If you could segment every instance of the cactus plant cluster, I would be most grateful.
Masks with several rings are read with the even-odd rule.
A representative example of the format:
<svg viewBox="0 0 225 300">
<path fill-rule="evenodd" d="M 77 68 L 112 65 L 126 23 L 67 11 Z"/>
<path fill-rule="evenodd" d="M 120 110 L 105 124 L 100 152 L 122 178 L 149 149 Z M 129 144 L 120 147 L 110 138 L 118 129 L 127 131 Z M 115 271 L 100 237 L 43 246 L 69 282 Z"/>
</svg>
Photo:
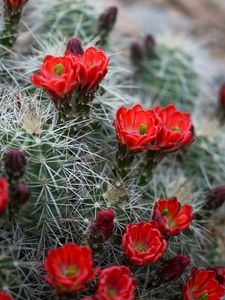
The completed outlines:
<svg viewBox="0 0 225 300">
<path fill-rule="evenodd" d="M 199 52 L 188 51 L 182 44 L 170 44 L 167 39 L 159 41 L 151 35 L 144 37 L 141 43 L 130 38 L 125 54 L 120 52 L 124 37 L 118 32 L 111 34 L 117 18 L 118 9 L 112 6 L 99 14 L 89 1 L 55 0 L 50 3 L 43 1 L 4 0 L 2 4 L 0 50 L 1 59 L 0 64 L 0 154 L 1 158 L 0 199 L 0 300 L 46 299 L 121 300 L 143 299 L 200 300 L 222 299 L 225 294 L 225 272 L 223 221 L 215 217 L 225 201 L 224 173 L 224 127 L 216 106 L 208 108 L 207 103 L 217 97 L 211 87 L 213 80 L 210 76 L 206 79 L 198 68 Z M 20 43 L 25 43 L 26 53 L 20 51 Z M 34 21 L 34 15 L 39 16 L 39 22 Z M 112 43 L 113 38 L 122 43 Z"/>
</svg>

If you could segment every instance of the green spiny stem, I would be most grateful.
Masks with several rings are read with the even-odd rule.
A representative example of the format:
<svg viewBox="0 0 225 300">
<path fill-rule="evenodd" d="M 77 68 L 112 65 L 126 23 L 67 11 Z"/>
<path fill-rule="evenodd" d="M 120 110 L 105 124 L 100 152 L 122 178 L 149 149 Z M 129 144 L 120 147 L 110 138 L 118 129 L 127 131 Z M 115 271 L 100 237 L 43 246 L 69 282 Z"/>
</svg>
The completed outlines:
<svg viewBox="0 0 225 300">
<path fill-rule="evenodd" d="M 119 144 L 116 156 L 116 161 L 117 163 L 115 172 L 118 179 L 122 179 L 122 180 L 126 178 L 130 170 L 131 165 L 134 159 L 134 155 L 127 150 L 126 147 L 123 146 Z"/>
<path fill-rule="evenodd" d="M 21 8 L 17 10 L 14 12 L 10 11 L 6 4 L 4 7 L 4 27 L 1 33 L 0 44 L 8 48 L 11 48 L 13 45 L 16 39 L 18 30 L 18 26 L 20 19 L 22 10 L 21 9 Z"/>
<path fill-rule="evenodd" d="M 156 167 L 165 156 L 165 153 L 157 151 L 148 151 L 145 156 L 143 164 L 141 168 L 141 176 L 139 182 L 140 185 L 144 185 L 148 183 L 151 179 L 153 175 L 154 170 Z"/>
</svg>

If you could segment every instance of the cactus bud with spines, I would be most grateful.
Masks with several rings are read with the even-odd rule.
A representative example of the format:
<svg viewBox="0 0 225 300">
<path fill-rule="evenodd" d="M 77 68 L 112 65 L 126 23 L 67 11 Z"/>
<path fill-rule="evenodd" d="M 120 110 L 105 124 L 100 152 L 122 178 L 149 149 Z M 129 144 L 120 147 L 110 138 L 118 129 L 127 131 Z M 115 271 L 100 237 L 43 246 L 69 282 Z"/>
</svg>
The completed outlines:
<svg viewBox="0 0 225 300">
<path fill-rule="evenodd" d="M 75 55 L 82 55 L 84 52 L 81 41 L 80 40 L 76 38 L 73 38 L 69 40 L 67 44 L 66 51 L 68 51 Z"/>
<path fill-rule="evenodd" d="M 156 42 L 154 37 L 152 36 L 154 35 L 149 34 L 147 36 L 146 34 L 144 41 L 144 45 L 145 55 L 150 58 L 152 58 L 154 56 L 155 52 Z"/>
<path fill-rule="evenodd" d="M 105 9 L 105 10 L 100 16 L 98 22 L 98 34 L 100 35 L 101 39 L 101 43 L 105 43 L 109 34 L 112 30 L 113 29 L 117 19 L 118 12 L 118 8 L 116 6 L 112 6 Z"/>
<path fill-rule="evenodd" d="M 221 207 L 225 201 L 225 186 L 219 186 L 214 188 L 210 191 L 209 191 L 206 197 L 206 201 L 205 206 L 207 210 L 213 211 Z"/>
<path fill-rule="evenodd" d="M 144 52 L 142 47 L 140 43 L 136 42 L 133 42 L 130 46 L 130 56 L 131 60 L 135 65 L 139 65 L 143 61 L 144 57 Z"/>
<path fill-rule="evenodd" d="M 8 152 L 5 157 L 5 170 L 7 175 L 10 180 L 13 180 L 21 178 L 24 175 L 27 162 L 26 163 L 26 159 L 24 155 L 20 150 L 14 149 Z"/>
</svg>

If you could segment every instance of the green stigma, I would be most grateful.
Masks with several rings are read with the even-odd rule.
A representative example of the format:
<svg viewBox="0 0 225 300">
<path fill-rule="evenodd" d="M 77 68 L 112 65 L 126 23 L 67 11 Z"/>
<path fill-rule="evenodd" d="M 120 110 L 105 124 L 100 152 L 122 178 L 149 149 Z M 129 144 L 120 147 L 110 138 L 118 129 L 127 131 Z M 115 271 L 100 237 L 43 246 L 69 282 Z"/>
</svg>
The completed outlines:
<svg viewBox="0 0 225 300">
<path fill-rule="evenodd" d="M 203 294 L 199 296 L 199 300 L 204 300 L 208 298 L 209 294 L 206 292 L 204 293 Z"/>
<path fill-rule="evenodd" d="M 118 293 L 113 289 L 109 289 L 107 293 L 108 296 L 110 297 L 114 297 L 118 296 Z"/>
<path fill-rule="evenodd" d="M 176 132 L 180 132 L 182 130 L 177 126 L 176 126 L 172 128 L 172 131 Z"/>
<path fill-rule="evenodd" d="M 161 212 L 163 216 L 167 216 L 169 214 L 169 210 L 170 209 L 166 208 L 161 211 Z"/>
<path fill-rule="evenodd" d="M 144 245 L 135 245 L 135 249 L 139 252 L 145 252 L 149 249 Z"/>
<path fill-rule="evenodd" d="M 70 266 L 67 270 L 66 275 L 68 276 L 72 276 L 76 275 L 77 271 L 77 268 L 74 266 Z"/>
<path fill-rule="evenodd" d="M 139 131 L 141 135 L 144 135 L 146 133 L 147 129 L 147 125 L 145 124 L 141 124 Z"/>
<path fill-rule="evenodd" d="M 55 65 L 55 66 L 53 70 L 54 73 L 60 76 L 62 73 L 64 69 L 64 65 L 62 64 L 59 64 Z"/>
</svg>

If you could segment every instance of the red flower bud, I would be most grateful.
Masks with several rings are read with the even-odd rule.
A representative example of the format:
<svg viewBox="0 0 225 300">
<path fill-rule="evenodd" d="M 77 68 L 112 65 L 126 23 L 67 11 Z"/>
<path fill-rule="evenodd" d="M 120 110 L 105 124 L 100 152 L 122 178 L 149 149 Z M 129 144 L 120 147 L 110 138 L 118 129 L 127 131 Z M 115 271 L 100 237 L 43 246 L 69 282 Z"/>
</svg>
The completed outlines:
<svg viewBox="0 0 225 300">
<path fill-rule="evenodd" d="M 154 54 L 155 49 L 156 45 L 156 43 L 154 37 L 150 34 L 149 34 L 145 37 L 144 44 L 146 57 L 147 56 L 151 58 Z"/>
<path fill-rule="evenodd" d="M 96 242 L 102 243 L 110 238 L 113 232 L 114 226 L 114 222 L 115 214 L 114 210 L 110 209 L 106 210 L 102 210 L 97 212 L 97 216 L 95 221 L 92 224 L 90 228 L 90 237 Z"/>
<path fill-rule="evenodd" d="M 4 214 L 8 206 L 9 202 L 9 198 L 8 185 L 7 181 L 3 178 L 0 178 L 0 215 Z"/>
<path fill-rule="evenodd" d="M 175 256 L 175 257 L 169 260 L 161 266 L 161 278 L 163 282 L 169 282 L 174 281 L 181 277 L 187 267 L 190 263 L 191 262 L 189 257 L 184 255 L 178 255 L 180 256 Z"/>
<path fill-rule="evenodd" d="M 144 57 L 144 53 L 142 48 L 140 44 L 136 42 L 135 42 L 131 44 L 130 49 L 130 57 L 132 62 L 137 65 L 141 63 L 143 61 Z"/>
<path fill-rule="evenodd" d="M 165 250 L 167 246 L 167 242 L 161 235 L 160 231 L 159 231 L 156 223 L 154 221 L 150 222 L 142 222 L 134 224 L 130 224 L 126 226 L 125 232 L 122 238 L 122 247 L 125 254 L 128 260 L 135 265 L 142 266 L 146 264 L 153 263 L 159 261 Z"/>
<path fill-rule="evenodd" d="M 194 299 L 203 300 L 220 300 L 225 294 L 225 289 L 217 282 L 216 277 L 216 273 L 213 271 L 204 270 L 200 270 L 194 267 L 192 270 L 191 276 L 190 276 L 185 285 L 183 291 L 184 296 L 184 300 L 196 300 Z"/>
<path fill-rule="evenodd" d="M 23 176 L 25 171 L 26 163 L 26 159 L 24 155 L 21 151 L 17 150 L 12 150 L 8 152 L 5 157 L 5 169 L 7 176 L 11 179 L 15 178 L 19 178 Z"/>
<path fill-rule="evenodd" d="M 225 82 L 221 87 L 219 93 L 219 99 L 222 106 L 225 107 Z"/>
<path fill-rule="evenodd" d="M 140 105 L 136 105 L 130 109 L 126 109 L 125 107 L 121 107 L 117 112 L 116 117 L 114 124 L 116 131 L 118 142 L 122 145 L 126 146 L 128 150 L 136 152 L 140 152 L 146 149 L 154 150 L 156 148 L 151 144 L 160 132 L 162 125 L 162 121 L 157 115 L 154 110 L 144 110 Z"/>
<path fill-rule="evenodd" d="M 14 207 L 15 208 L 19 209 L 29 200 L 31 196 L 31 192 L 29 188 L 28 187 L 24 185 L 19 185 L 21 186 L 18 186 L 14 189 L 10 191 L 10 195 L 11 203 Z"/>
<path fill-rule="evenodd" d="M 87 283 L 95 277 L 98 271 L 98 268 L 93 269 L 92 254 L 90 249 L 86 246 L 80 247 L 73 243 L 69 243 L 64 246 L 59 248 L 53 249 L 48 252 L 48 256 L 44 263 L 44 267 L 48 274 L 45 279 L 48 283 L 56 288 L 59 295 L 64 295 L 74 293 L 82 290 L 86 288 Z"/>
<path fill-rule="evenodd" d="M 136 280 L 132 279 L 131 276 L 131 272 L 129 268 L 124 266 L 112 266 L 107 268 L 102 271 L 101 272 L 99 276 L 99 282 L 96 294 L 95 293 L 94 299 L 99 300 L 109 300 L 113 299 L 124 300 L 133 300 L 134 298 L 134 293 L 136 285 Z"/>
<path fill-rule="evenodd" d="M 215 210 L 221 207 L 225 201 L 225 186 L 219 186 L 213 189 L 207 194 L 205 207 L 209 210 Z"/>
<path fill-rule="evenodd" d="M 161 199 L 156 202 L 154 207 L 153 216 L 153 220 L 157 223 L 162 234 L 167 235 L 176 235 L 180 233 L 182 231 L 188 228 L 192 220 L 192 206 L 188 204 L 185 204 L 182 208 L 180 203 L 175 196 L 174 198 L 173 198 L 167 199 Z"/>
<path fill-rule="evenodd" d="M 109 7 L 100 15 L 99 20 L 99 31 L 103 31 L 110 32 L 113 28 L 116 22 L 118 13 L 118 8 L 115 6 L 111 6 L 113 7 Z"/>
<path fill-rule="evenodd" d="M 82 55 L 84 52 L 81 41 L 80 40 L 76 38 L 73 38 L 69 40 L 67 44 L 66 51 L 68 51 L 75 55 Z"/>
<path fill-rule="evenodd" d="M 225 266 L 218 266 L 220 267 L 216 267 L 208 269 L 209 270 L 211 270 L 215 272 L 216 274 L 216 279 L 220 285 L 224 286 L 225 288 Z"/>
<path fill-rule="evenodd" d="M 0 291 L 0 300 L 13 300 L 12 296 L 11 296 L 8 294 L 2 291 Z"/>
</svg>

